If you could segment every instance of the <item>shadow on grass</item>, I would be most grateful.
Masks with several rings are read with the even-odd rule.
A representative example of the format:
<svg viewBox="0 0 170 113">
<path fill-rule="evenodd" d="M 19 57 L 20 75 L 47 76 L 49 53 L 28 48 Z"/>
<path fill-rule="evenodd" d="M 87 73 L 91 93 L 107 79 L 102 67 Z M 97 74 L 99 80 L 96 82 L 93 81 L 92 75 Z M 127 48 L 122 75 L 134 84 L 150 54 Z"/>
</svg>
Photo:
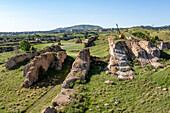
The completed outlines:
<svg viewBox="0 0 170 113">
<path fill-rule="evenodd" d="M 8 70 L 13 70 L 18 69 L 22 66 L 24 66 L 29 63 L 32 59 L 25 59 L 23 62 L 17 63 L 18 64 L 13 67 Z"/>
<path fill-rule="evenodd" d="M 160 52 L 161 52 L 160 58 L 162 58 L 166 60 L 169 60 L 170 59 L 170 55 L 165 52 L 161 50 Z"/>
<path fill-rule="evenodd" d="M 90 69 L 88 75 L 86 77 L 86 82 L 88 83 L 89 82 L 91 77 L 96 74 L 100 74 L 103 70 L 104 72 L 104 69 L 107 65 L 107 63 L 101 60 L 103 59 L 98 57 L 92 57 L 91 55 L 91 59 L 92 61 L 90 65 Z"/>
<path fill-rule="evenodd" d="M 72 66 L 72 64 L 74 60 L 72 57 L 68 56 L 67 57 L 64 62 L 62 66 L 62 69 L 60 70 L 56 70 L 52 68 L 49 68 L 48 71 L 44 72 L 46 73 L 40 73 L 40 75 L 38 81 L 32 86 L 30 87 L 33 88 L 34 88 L 38 86 L 41 88 L 43 87 L 54 86 L 55 86 L 62 83 L 65 79 L 70 71 L 70 70 Z M 43 70 L 41 71 L 43 72 Z"/>
</svg>

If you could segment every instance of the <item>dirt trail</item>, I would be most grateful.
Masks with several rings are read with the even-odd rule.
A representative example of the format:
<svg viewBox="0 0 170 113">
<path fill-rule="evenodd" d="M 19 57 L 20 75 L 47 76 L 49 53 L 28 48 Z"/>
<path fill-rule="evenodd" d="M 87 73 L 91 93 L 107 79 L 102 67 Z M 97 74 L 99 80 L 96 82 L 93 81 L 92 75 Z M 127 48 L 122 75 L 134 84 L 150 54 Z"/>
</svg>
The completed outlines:
<svg viewBox="0 0 170 113">
<path fill-rule="evenodd" d="M 61 84 L 60 84 L 58 85 L 57 85 L 52 88 L 48 91 L 46 92 L 48 93 L 46 93 L 38 99 L 31 105 L 25 110 L 25 113 L 31 113 L 32 111 L 33 110 L 41 103 L 49 96 L 53 93 L 54 93 L 58 90 L 60 89 Z M 57 96 L 57 93 L 56 94 Z"/>
</svg>

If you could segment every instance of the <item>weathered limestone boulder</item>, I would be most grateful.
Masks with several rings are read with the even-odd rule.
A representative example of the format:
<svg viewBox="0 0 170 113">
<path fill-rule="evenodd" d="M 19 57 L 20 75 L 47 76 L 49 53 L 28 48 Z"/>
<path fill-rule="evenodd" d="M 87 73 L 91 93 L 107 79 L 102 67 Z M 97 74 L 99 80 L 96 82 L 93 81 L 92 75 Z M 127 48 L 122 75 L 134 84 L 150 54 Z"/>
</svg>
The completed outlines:
<svg viewBox="0 0 170 113">
<path fill-rule="evenodd" d="M 37 81 L 40 75 L 39 76 L 40 72 L 40 68 L 43 68 L 45 72 L 46 71 L 47 71 L 50 66 L 56 68 L 54 69 L 60 70 L 62 68 L 62 64 L 64 61 L 64 60 L 67 56 L 66 52 L 64 51 L 59 51 L 56 56 L 55 53 L 51 52 L 49 52 L 42 54 L 39 56 L 34 58 L 32 62 L 26 65 L 23 69 L 23 76 L 26 76 L 26 78 L 23 84 L 23 87 L 27 88 Z"/>
<path fill-rule="evenodd" d="M 56 109 L 55 108 L 51 106 L 52 107 L 47 107 L 42 110 L 41 113 L 56 113 Z"/>
<path fill-rule="evenodd" d="M 24 60 L 33 58 L 33 57 L 37 56 L 42 53 L 49 52 L 57 52 L 62 49 L 61 48 L 60 46 L 50 46 L 52 47 L 48 47 L 43 50 L 37 51 L 33 53 L 29 53 L 15 56 L 11 58 L 9 58 L 5 65 L 5 66 L 7 70 L 15 66 L 16 65 L 18 65 L 16 64 L 24 61 Z"/>
<path fill-rule="evenodd" d="M 90 37 L 92 38 L 86 39 L 84 41 L 84 47 L 88 47 L 92 46 L 94 41 L 97 40 L 98 37 L 94 36 Z"/>
<path fill-rule="evenodd" d="M 87 48 L 80 50 L 80 52 L 78 52 L 78 54 L 76 58 L 76 59 L 72 65 L 72 68 L 70 72 L 65 80 L 62 85 L 62 88 L 61 93 L 56 96 L 52 101 L 57 103 L 57 106 L 55 106 L 55 109 L 61 109 L 63 104 L 69 104 L 71 101 L 69 95 L 73 93 L 74 91 L 74 89 L 70 89 L 69 87 L 70 83 L 75 81 L 78 80 L 85 80 L 85 76 L 86 76 L 89 70 L 90 66 L 90 52 L 88 48 Z"/>
<path fill-rule="evenodd" d="M 78 38 L 75 43 L 82 43 L 82 40 L 79 38 Z"/>
<path fill-rule="evenodd" d="M 168 42 L 163 41 L 159 41 L 158 44 L 157 48 L 158 47 L 160 50 L 166 49 L 164 48 L 170 49 L 170 43 Z"/>
</svg>

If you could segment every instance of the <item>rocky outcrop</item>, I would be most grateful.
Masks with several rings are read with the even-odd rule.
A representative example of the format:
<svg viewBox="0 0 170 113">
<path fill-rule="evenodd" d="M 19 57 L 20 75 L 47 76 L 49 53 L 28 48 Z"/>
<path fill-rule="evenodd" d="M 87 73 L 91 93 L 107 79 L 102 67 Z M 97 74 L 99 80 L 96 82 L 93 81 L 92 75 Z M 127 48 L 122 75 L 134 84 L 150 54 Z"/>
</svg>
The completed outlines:
<svg viewBox="0 0 170 113">
<path fill-rule="evenodd" d="M 98 37 L 94 36 L 90 37 L 92 38 L 86 39 L 84 41 L 84 47 L 89 47 L 93 45 L 95 43 L 92 43 L 96 40 L 97 40 Z"/>
<path fill-rule="evenodd" d="M 82 43 L 82 41 L 79 37 L 75 42 L 76 43 Z"/>
<path fill-rule="evenodd" d="M 69 95 L 73 93 L 74 91 L 74 89 L 69 88 L 70 83 L 71 83 L 77 80 L 85 80 L 85 76 L 86 76 L 89 70 L 90 66 L 90 52 L 88 48 L 84 48 L 86 49 L 83 49 L 79 52 L 78 53 L 77 57 L 73 64 L 72 63 L 72 68 L 70 72 L 65 80 L 62 85 L 62 88 L 61 93 L 56 96 L 52 101 L 57 103 L 57 106 L 54 107 L 57 109 L 61 109 L 63 104 L 67 104 L 71 102 Z"/>
<path fill-rule="evenodd" d="M 113 42 L 112 36 L 109 36 L 108 41 L 109 39 L 110 55 L 111 55 L 108 67 L 112 73 L 116 73 L 116 77 L 124 79 L 130 79 L 134 78 L 134 75 L 130 65 L 129 64 L 129 60 L 132 60 L 132 58 L 137 60 L 141 66 L 143 66 L 149 63 L 150 63 L 155 67 L 161 66 L 163 65 L 159 63 L 160 51 L 160 50 L 148 41 L 132 42 L 134 41 L 121 41 Z"/>
<path fill-rule="evenodd" d="M 127 50 L 125 44 L 126 43 L 120 42 L 116 42 L 118 43 L 113 42 L 112 37 L 111 35 L 108 40 L 109 40 L 110 54 L 111 55 L 108 67 L 112 73 L 116 73 L 115 77 L 117 77 L 123 79 L 133 79 L 134 77 L 133 72 L 129 64 L 127 51 L 125 50 Z"/>
<path fill-rule="evenodd" d="M 33 57 L 38 55 L 38 53 L 36 52 L 34 53 L 30 53 L 19 55 L 13 57 L 8 59 L 8 60 L 5 64 L 5 66 L 7 70 L 15 66 L 16 65 L 18 65 L 16 64 L 24 61 L 24 60 L 33 58 Z"/>
<path fill-rule="evenodd" d="M 44 71 L 47 71 L 49 67 L 52 67 L 56 69 L 57 70 L 63 69 L 62 68 L 62 64 L 67 56 L 66 52 L 64 51 L 59 51 L 57 54 L 53 52 L 49 52 L 42 54 L 41 55 L 34 58 L 33 61 L 25 66 L 24 65 L 23 72 L 23 76 L 26 76 L 26 78 L 23 84 L 23 87 L 27 88 L 31 86 L 32 84 L 36 82 L 41 75 L 40 74 L 40 70 L 42 67 Z"/>
<path fill-rule="evenodd" d="M 52 107 L 47 107 L 42 110 L 41 113 L 56 113 L 56 109 L 55 108 L 51 106 Z"/>
<path fill-rule="evenodd" d="M 68 75 L 66 79 L 63 83 L 62 88 L 69 88 L 69 84 L 74 81 L 79 80 L 85 80 L 85 77 L 89 70 L 90 64 L 90 52 L 88 48 L 80 50 L 80 53 L 79 51 L 75 61 L 73 62 L 71 71 Z"/>
<path fill-rule="evenodd" d="M 160 50 L 166 49 L 164 48 L 170 49 L 170 43 L 168 42 L 163 41 L 159 41 L 158 44 L 157 48 L 158 47 Z"/>
<path fill-rule="evenodd" d="M 11 58 L 9 58 L 5 65 L 5 66 L 7 70 L 13 67 L 19 63 L 22 62 L 27 59 L 30 59 L 41 54 L 41 53 L 50 52 L 56 52 L 62 49 L 61 48 L 60 46 L 52 46 L 50 47 L 46 47 L 45 49 L 38 51 L 37 51 L 33 53 L 29 53 L 15 56 Z"/>
</svg>

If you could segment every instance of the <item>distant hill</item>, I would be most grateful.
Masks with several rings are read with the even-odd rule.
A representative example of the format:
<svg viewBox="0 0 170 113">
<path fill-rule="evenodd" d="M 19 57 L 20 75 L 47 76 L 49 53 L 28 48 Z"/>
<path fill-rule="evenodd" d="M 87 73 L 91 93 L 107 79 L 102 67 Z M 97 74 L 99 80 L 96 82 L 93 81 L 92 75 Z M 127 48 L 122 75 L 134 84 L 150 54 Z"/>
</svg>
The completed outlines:
<svg viewBox="0 0 170 113">
<path fill-rule="evenodd" d="M 139 26 L 145 29 L 149 29 L 162 30 L 170 30 L 170 25 L 165 26 L 156 27 L 148 26 Z"/>
<path fill-rule="evenodd" d="M 75 30 L 84 31 L 96 29 L 104 29 L 100 26 L 94 25 L 77 25 L 69 27 L 59 28 L 52 30 L 51 31 L 55 32 L 66 31 Z"/>
</svg>

